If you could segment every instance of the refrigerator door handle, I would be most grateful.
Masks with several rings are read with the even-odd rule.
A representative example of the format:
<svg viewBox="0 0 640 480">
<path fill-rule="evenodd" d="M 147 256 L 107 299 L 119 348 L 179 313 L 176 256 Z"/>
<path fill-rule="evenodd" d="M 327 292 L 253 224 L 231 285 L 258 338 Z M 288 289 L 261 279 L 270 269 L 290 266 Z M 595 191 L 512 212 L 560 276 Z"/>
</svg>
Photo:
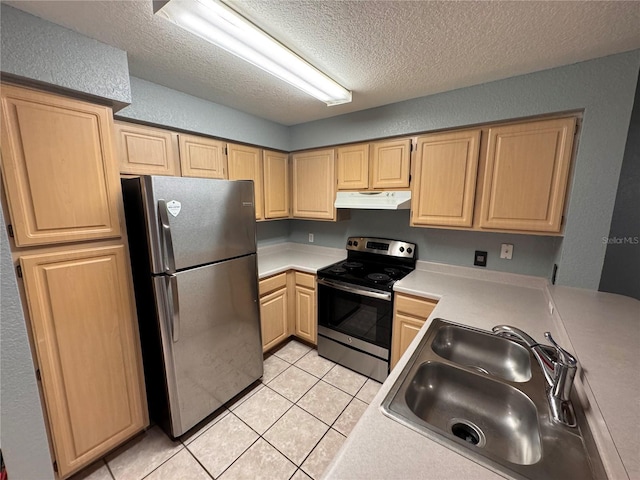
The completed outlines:
<svg viewBox="0 0 640 480">
<path fill-rule="evenodd" d="M 171 230 L 170 226 L 166 201 L 163 199 L 158 199 L 158 211 L 160 222 L 160 231 L 161 253 L 163 266 L 162 266 L 165 273 L 171 275 L 175 274 L 176 269 L 175 266 L 175 260 Z"/>
<path fill-rule="evenodd" d="M 176 275 L 171 275 L 165 276 L 166 288 L 167 286 L 168 316 L 171 320 L 170 329 L 173 343 L 178 342 L 180 337 L 180 323 L 179 300 L 177 279 Z"/>
</svg>

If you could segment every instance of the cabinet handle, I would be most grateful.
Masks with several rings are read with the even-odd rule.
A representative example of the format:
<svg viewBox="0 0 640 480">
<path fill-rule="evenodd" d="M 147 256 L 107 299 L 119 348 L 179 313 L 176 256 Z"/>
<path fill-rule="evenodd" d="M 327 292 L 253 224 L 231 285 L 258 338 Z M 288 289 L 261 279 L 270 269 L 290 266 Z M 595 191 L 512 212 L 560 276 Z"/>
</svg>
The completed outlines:
<svg viewBox="0 0 640 480">
<path fill-rule="evenodd" d="M 162 256 L 163 266 L 164 273 L 171 275 L 175 274 L 176 269 L 175 266 L 175 260 L 172 240 L 171 229 L 168 216 L 168 212 L 166 202 L 163 198 L 158 201 L 158 211 L 160 222 L 160 236 Z"/>
<path fill-rule="evenodd" d="M 177 279 L 176 275 L 172 274 L 165 277 L 166 279 L 168 306 L 168 315 L 171 320 L 170 328 L 173 342 L 178 342 L 180 337 L 180 323 L 179 300 Z"/>
</svg>

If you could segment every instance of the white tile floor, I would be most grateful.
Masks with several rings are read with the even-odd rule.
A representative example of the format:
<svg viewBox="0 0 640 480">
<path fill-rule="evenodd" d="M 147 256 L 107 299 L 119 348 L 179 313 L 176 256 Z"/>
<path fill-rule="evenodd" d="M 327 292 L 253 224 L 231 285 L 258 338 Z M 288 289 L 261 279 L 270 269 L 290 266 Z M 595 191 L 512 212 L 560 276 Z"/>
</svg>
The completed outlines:
<svg viewBox="0 0 640 480">
<path fill-rule="evenodd" d="M 233 479 L 306 480 L 319 478 L 379 389 L 381 384 L 318 356 L 316 350 L 292 340 L 265 359 L 263 380 L 243 395 L 223 407 L 205 422 L 176 441 L 170 440 L 159 427 L 154 426 L 102 460 L 76 475 L 71 480 L 173 480 L 186 479 L 190 480 Z"/>
</svg>

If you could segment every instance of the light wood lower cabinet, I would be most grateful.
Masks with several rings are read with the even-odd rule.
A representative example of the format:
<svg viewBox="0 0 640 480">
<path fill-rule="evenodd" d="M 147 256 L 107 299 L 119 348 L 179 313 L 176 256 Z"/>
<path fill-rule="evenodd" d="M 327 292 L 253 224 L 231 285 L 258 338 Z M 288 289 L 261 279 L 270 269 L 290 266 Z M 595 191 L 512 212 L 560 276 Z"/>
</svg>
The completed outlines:
<svg viewBox="0 0 640 480">
<path fill-rule="evenodd" d="M 314 275 L 299 272 L 295 272 L 295 335 L 313 344 L 317 344 L 317 317 L 316 294 L 316 279 Z"/>
<path fill-rule="evenodd" d="M 118 145 L 120 169 L 120 174 L 151 175 L 159 175 L 180 176 L 178 138 L 177 133 L 165 130 L 116 121 L 114 124 Z"/>
<path fill-rule="evenodd" d="M 314 345 L 317 343 L 317 325 L 316 276 L 291 270 L 259 281 L 262 341 L 264 353 L 286 340 L 289 336 L 294 335 Z"/>
<path fill-rule="evenodd" d="M 288 299 L 287 276 L 286 272 L 281 274 L 265 279 L 259 281 L 260 300 L 261 326 L 263 348 L 263 352 L 269 350 L 289 337 L 288 316 L 289 304 Z"/>
<path fill-rule="evenodd" d="M 394 304 L 394 312 L 392 338 L 391 369 L 393 369 L 410 344 L 416 336 L 435 307 L 438 301 L 401 294 L 396 294 Z"/>
<path fill-rule="evenodd" d="M 127 256 L 124 244 L 21 256 L 20 260 L 45 403 L 59 476 L 66 477 L 108 452 L 148 425 L 137 325 Z"/>
<path fill-rule="evenodd" d="M 113 150 L 112 125 L 112 113 L 110 108 L 44 92 L 2 84 L 1 93 L 2 113 L 1 164 L 15 242 L 19 247 L 118 237 L 121 235 L 120 214 L 121 201 L 117 162 Z"/>
</svg>

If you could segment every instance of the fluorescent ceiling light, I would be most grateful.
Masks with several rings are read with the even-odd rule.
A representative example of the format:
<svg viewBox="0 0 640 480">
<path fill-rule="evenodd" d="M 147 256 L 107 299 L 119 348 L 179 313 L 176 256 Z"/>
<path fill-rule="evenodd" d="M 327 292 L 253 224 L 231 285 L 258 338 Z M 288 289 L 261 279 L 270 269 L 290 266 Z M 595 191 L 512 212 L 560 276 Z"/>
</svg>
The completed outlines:
<svg viewBox="0 0 640 480">
<path fill-rule="evenodd" d="M 335 105 L 351 102 L 352 98 L 351 92 L 340 85 L 305 61 L 234 11 L 217 0 L 171 0 L 167 2 L 154 2 L 156 13 L 179 26 L 285 81 L 329 105 Z"/>
</svg>

